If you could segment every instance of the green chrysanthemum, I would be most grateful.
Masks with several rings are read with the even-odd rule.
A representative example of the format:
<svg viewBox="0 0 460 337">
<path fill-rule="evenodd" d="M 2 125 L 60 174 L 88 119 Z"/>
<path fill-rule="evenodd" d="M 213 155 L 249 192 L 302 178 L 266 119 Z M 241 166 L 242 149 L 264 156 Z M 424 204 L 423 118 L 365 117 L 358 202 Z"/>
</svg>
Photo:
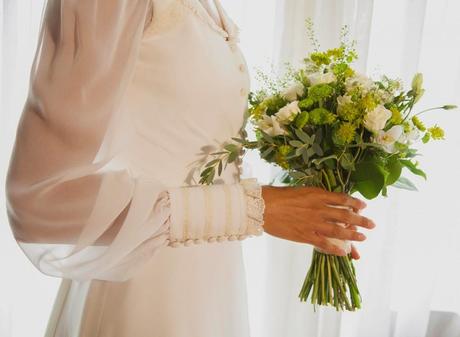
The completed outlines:
<svg viewBox="0 0 460 337">
<path fill-rule="evenodd" d="M 326 109 L 322 108 L 317 108 L 309 112 L 309 120 L 311 124 L 318 125 L 329 124 L 333 123 L 336 119 L 336 116 L 332 113 Z"/>
<path fill-rule="evenodd" d="M 428 128 L 428 132 L 430 132 L 431 136 L 431 138 L 435 140 L 439 140 L 444 139 L 445 134 L 443 129 L 440 127 L 436 125 L 435 126 Z"/>
<path fill-rule="evenodd" d="M 311 60 L 318 66 L 331 64 L 329 63 L 331 62 L 329 57 L 326 53 L 322 52 L 312 52 L 310 56 Z"/>
<path fill-rule="evenodd" d="M 280 147 L 279 145 L 278 151 L 281 156 L 285 156 L 289 154 L 289 153 L 293 148 L 292 146 L 288 145 L 281 145 Z"/>
<path fill-rule="evenodd" d="M 348 121 L 354 121 L 361 115 L 361 111 L 360 110 L 355 104 L 351 103 L 346 103 L 348 104 L 341 105 L 338 109 L 338 114 L 341 119 Z"/>
<path fill-rule="evenodd" d="M 426 129 L 425 125 L 423 123 L 417 116 L 413 116 L 412 119 L 413 124 L 417 127 L 417 129 L 421 131 L 425 131 Z"/>
<path fill-rule="evenodd" d="M 369 111 L 371 111 L 375 109 L 377 105 L 377 102 L 371 93 L 369 93 L 364 96 L 364 98 L 363 96 L 360 103 L 364 110 Z"/>
<path fill-rule="evenodd" d="M 352 142 L 356 134 L 356 127 L 353 123 L 347 122 L 343 122 L 338 128 L 335 135 L 335 138 L 339 143 L 344 144 L 348 144 Z"/>
<path fill-rule="evenodd" d="M 309 88 L 308 93 L 309 98 L 310 98 L 315 101 L 320 101 L 325 99 L 329 97 L 333 94 L 333 89 L 330 85 L 326 84 L 319 84 L 313 86 Z"/>
</svg>

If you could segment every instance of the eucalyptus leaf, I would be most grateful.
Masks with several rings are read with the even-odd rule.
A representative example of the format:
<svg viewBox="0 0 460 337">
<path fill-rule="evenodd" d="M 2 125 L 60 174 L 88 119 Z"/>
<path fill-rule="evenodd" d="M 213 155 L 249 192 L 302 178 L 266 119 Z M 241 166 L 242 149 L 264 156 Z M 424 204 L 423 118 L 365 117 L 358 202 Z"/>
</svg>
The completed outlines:
<svg viewBox="0 0 460 337">
<path fill-rule="evenodd" d="M 302 154 L 302 158 L 305 164 L 308 164 L 309 162 L 310 156 L 308 152 L 309 148 L 308 151 L 306 148 L 301 148 L 303 149 Z"/>
<path fill-rule="evenodd" d="M 318 143 L 314 143 L 312 146 L 312 148 L 314 151 L 318 156 L 322 156 L 324 154 L 322 149 Z"/>
<path fill-rule="evenodd" d="M 310 157 L 314 155 L 315 153 L 315 151 L 313 147 L 309 148 L 308 148 L 306 152 L 307 152 L 308 157 Z"/>
<path fill-rule="evenodd" d="M 301 147 L 305 145 L 301 142 L 297 140 L 290 140 L 289 143 L 291 145 L 298 148 L 299 147 Z"/>
<path fill-rule="evenodd" d="M 426 173 L 417 167 L 412 161 L 408 160 L 400 160 L 401 164 L 403 165 L 408 169 L 414 174 L 422 177 L 426 180 L 427 178 Z"/>
<path fill-rule="evenodd" d="M 294 129 L 294 131 L 298 138 L 302 140 L 305 143 L 311 145 L 312 143 L 311 137 L 306 133 L 300 129 Z"/>
<path fill-rule="evenodd" d="M 262 136 L 267 142 L 272 143 L 274 142 L 273 138 L 269 135 L 261 130 L 260 131 L 260 132 Z"/>
<path fill-rule="evenodd" d="M 261 156 L 262 158 L 266 158 L 270 153 L 274 151 L 274 147 L 271 146 L 269 147 L 264 151 L 262 152 Z"/>
<path fill-rule="evenodd" d="M 408 179 L 404 177 L 401 177 L 391 186 L 396 188 L 403 189 L 413 191 L 418 191 L 418 190 L 414 184 Z"/>
<path fill-rule="evenodd" d="M 299 147 L 301 148 L 297 148 L 295 152 L 295 156 L 300 156 L 304 150 L 306 148 L 304 147 Z"/>
</svg>

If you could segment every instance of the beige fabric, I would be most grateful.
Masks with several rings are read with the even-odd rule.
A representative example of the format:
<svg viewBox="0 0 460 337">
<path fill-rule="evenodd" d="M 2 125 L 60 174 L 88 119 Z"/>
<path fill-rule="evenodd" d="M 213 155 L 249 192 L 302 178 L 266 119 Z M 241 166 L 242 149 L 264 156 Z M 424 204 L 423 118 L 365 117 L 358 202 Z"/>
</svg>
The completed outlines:
<svg viewBox="0 0 460 337">
<path fill-rule="evenodd" d="M 29 94 L 19 126 L 6 184 L 7 208 L 11 227 L 20 247 L 35 266 L 45 274 L 64 278 L 50 320 L 47 336 L 80 336 L 243 337 L 248 335 L 244 273 L 240 240 L 175 247 L 169 246 L 173 199 L 169 197 L 167 189 L 186 188 L 204 188 L 198 182 L 199 165 L 208 159 L 206 154 L 219 148 L 224 142 L 237 134 L 243 124 L 249 81 L 244 59 L 237 45 L 239 31 L 217 0 L 215 5 L 223 24 L 221 28 L 198 0 L 155 0 L 151 9 L 149 0 L 47 0 L 36 54 L 31 72 Z M 248 219 L 239 213 L 252 208 L 244 191 L 241 187 L 232 199 L 230 211 L 240 215 L 240 223 L 233 223 L 235 228 L 244 228 Z M 238 165 L 228 166 L 218 183 L 221 189 L 240 182 Z M 214 199 L 215 203 L 226 203 L 225 199 Z M 199 203 L 191 207 L 207 209 Z M 260 217 L 263 208 L 256 208 Z"/>
</svg>

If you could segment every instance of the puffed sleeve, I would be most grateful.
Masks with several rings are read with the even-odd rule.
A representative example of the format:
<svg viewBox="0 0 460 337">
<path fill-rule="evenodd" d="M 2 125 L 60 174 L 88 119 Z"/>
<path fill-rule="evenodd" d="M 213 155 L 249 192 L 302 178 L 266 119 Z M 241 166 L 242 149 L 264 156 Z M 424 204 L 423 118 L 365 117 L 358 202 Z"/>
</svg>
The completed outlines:
<svg viewBox="0 0 460 337">
<path fill-rule="evenodd" d="M 151 18 L 152 8 L 150 0 L 46 0 L 35 57 L 31 69 L 29 90 L 19 123 L 6 181 L 7 214 L 13 234 L 21 249 L 38 270 L 51 276 L 81 280 L 96 279 L 114 281 L 124 281 L 130 278 L 162 247 L 177 247 L 180 243 L 208 241 L 239 238 L 261 234 L 263 222 L 263 201 L 258 183 L 251 179 L 228 185 L 202 186 L 167 188 L 156 181 L 137 175 L 116 160 L 117 146 L 107 146 L 105 140 L 111 135 L 110 126 L 119 115 L 119 106 L 131 78 L 146 25 Z M 216 221 L 224 216 L 224 221 Z"/>
</svg>

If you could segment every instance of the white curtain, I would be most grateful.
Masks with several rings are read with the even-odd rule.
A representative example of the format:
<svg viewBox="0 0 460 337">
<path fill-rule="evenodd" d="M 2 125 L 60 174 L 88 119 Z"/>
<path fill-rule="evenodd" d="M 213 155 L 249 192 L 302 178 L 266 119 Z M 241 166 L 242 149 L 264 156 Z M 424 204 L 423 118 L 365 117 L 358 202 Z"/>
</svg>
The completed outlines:
<svg viewBox="0 0 460 337">
<path fill-rule="evenodd" d="M 428 182 L 414 178 L 420 192 L 390 191 L 390 196 L 369 202 L 365 214 L 375 220 L 379 227 L 368 233 L 368 240 L 359 246 L 362 257 L 356 264 L 365 308 L 358 312 L 340 314 L 328 309 L 321 309 L 314 313 L 309 303 L 300 303 L 297 297 L 311 257 L 311 247 L 267 236 L 244 242 L 252 337 L 460 337 L 460 247 L 457 243 L 460 233 L 458 212 L 460 183 L 456 173 L 460 171 L 459 147 L 460 135 L 455 129 L 460 121 L 459 110 L 426 114 L 428 124 L 438 123 L 445 127 L 447 141 L 425 145 L 421 150 L 425 155 L 418 160 L 428 175 Z M 456 0 L 220 0 L 241 28 L 241 46 L 254 75 L 256 67 L 268 71 L 272 62 L 277 67 L 285 61 L 298 62 L 310 48 L 304 29 L 304 21 L 308 16 L 314 20 L 321 45 L 326 49 L 337 43 L 341 26 L 348 23 L 352 37 L 357 40 L 360 57 L 357 67 L 371 74 L 385 73 L 400 77 L 409 85 L 412 73 L 420 70 L 425 76 L 427 94 L 420 104 L 420 108 L 446 103 L 460 104 L 460 2 Z M 29 68 L 33 57 L 43 0 L 2 0 L 0 10 L 1 72 L 0 95 L 0 169 L 2 186 L 19 116 L 26 94 Z M 38 273 L 26 259 L 12 238 L 6 218 L 3 192 L 0 197 L 0 337 L 23 337 L 43 335 L 59 281 Z M 274 167 L 260 161 L 256 153 L 249 153 L 245 161 L 245 174 L 257 177 L 262 183 L 269 183 L 278 171 Z"/>
<path fill-rule="evenodd" d="M 428 124 L 438 123 L 446 129 L 447 141 L 424 145 L 421 150 L 420 164 L 428 174 L 428 181 L 413 179 L 419 188 L 419 192 L 408 192 L 391 189 L 388 197 L 369 202 L 365 214 L 376 221 L 378 227 L 368 234 L 368 240 L 358 246 L 363 257 L 356 263 L 364 309 L 355 313 L 338 313 L 328 308 L 314 312 L 308 303 L 300 303 L 297 298 L 311 255 L 311 248 L 295 243 L 274 239 L 267 235 L 257 242 L 245 242 L 252 329 L 252 337 L 305 336 L 326 337 L 460 337 L 460 247 L 457 243 L 460 232 L 458 213 L 460 181 L 456 178 L 460 163 L 458 156 L 460 137 L 455 129 L 460 121 L 460 116 L 458 111 L 437 111 L 424 116 Z M 460 3 L 456 0 L 294 0 L 259 1 L 252 0 L 234 8 L 243 32 L 243 46 L 251 65 L 259 67 L 264 63 L 263 56 L 270 55 L 273 63 L 279 67 L 285 60 L 297 64 L 310 48 L 305 32 L 305 18 L 313 18 L 321 47 L 328 48 L 337 44 L 341 27 L 345 24 L 349 26 L 351 37 L 357 40 L 360 58 L 355 67 L 372 75 L 384 74 L 401 77 L 408 86 L 414 72 L 424 72 L 427 94 L 420 103 L 420 109 L 447 103 L 460 104 L 460 22 L 458 18 Z M 251 168 L 250 172 L 264 182 L 269 182 L 276 173 L 274 168 L 256 161 L 256 155 L 252 154 L 245 163 Z"/>
</svg>

